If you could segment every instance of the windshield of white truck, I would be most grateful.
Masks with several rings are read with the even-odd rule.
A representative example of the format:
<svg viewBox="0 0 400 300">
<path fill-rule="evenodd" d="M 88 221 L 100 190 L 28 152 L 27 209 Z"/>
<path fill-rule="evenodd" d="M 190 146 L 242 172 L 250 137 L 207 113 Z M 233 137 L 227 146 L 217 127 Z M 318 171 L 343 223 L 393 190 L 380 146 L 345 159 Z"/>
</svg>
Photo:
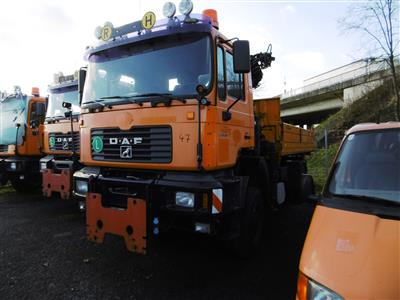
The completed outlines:
<svg viewBox="0 0 400 300">
<path fill-rule="evenodd" d="M 1 101 L 0 102 L 0 145 L 6 145 L 15 144 L 16 140 L 16 124 L 20 124 L 21 126 L 18 133 L 18 144 L 22 143 L 22 138 L 25 126 L 27 122 L 27 95 L 14 95 L 16 96 L 11 96 Z"/>
<path fill-rule="evenodd" d="M 68 102 L 72 104 L 72 114 L 79 114 L 80 112 L 79 102 L 78 87 L 77 85 L 70 86 L 59 88 L 50 89 L 50 93 L 46 117 L 49 118 L 55 117 L 56 118 L 64 118 L 65 114 L 68 110 L 62 107 L 62 102 Z"/>
<path fill-rule="evenodd" d="M 115 104 L 127 103 L 127 98 L 132 101 L 135 97 L 160 96 L 168 96 L 187 97 L 196 95 L 196 86 L 202 83 L 207 89 L 211 86 L 212 54 L 210 37 L 202 35 L 192 36 L 172 36 L 110 49 L 90 56 L 82 105 L 97 102 Z"/>
<path fill-rule="evenodd" d="M 352 197 L 359 199 L 371 199 L 379 202 L 380 200 L 400 203 L 400 130 L 382 130 L 376 131 L 354 133 L 349 135 L 343 145 L 337 160 L 334 166 L 334 172 L 329 183 L 329 192 L 334 195 Z"/>
</svg>

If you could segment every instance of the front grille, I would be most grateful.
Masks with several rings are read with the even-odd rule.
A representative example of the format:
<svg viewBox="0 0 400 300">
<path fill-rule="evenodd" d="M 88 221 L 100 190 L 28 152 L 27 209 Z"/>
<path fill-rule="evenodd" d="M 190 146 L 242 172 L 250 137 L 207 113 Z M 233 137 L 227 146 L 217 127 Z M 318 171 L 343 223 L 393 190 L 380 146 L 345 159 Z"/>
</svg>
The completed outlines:
<svg viewBox="0 0 400 300">
<path fill-rule="evenodd" d="M 0 144 L 0 152 L 8 152 L 8 145 L 6 145 L 2 144 L 1 146 Z"/>
<path fill-rule="evenodd" d="M 92 151 L 92 156 L 93 160 L 104 161 L 127 162 L 167 163 L 172 162 L 172 130 L 170 126 L 145 126 L 143 127 L 134 127 L 129 130 L 124 131 L 117 128 L 97 129 L 93 129 L 91 133 Z"/>
<path fill-rule="evenodd" d="M 52 151 L 72 151 L 72 139 L 71 134 L 70 132 L 65 134 L 61 133 L 50 133 L 49 136 L 49 149 Z M 75 152 L 79 152 L 80 148 L 80 139 L 79 132 L 74 132 L 74 136 L 73 136 Z"/>
</svg>

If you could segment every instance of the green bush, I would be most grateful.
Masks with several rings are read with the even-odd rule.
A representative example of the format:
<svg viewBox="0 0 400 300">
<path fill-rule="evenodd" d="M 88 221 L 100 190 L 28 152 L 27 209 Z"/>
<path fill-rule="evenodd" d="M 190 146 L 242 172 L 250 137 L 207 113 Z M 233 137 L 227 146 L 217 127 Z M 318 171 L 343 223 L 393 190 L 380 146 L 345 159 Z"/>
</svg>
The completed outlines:
<svg viewBox="0 0 400 300">
<path fill-rule="evenodd" d="M 315 151 L 307 157 L 308 173 L 313 176 L 315 184 L 316 192 L 318 194 L 321 192 L 326 180 L 326 177 L 330 168 L 332 164 L 340 143 L 336 143 L 329 146 L 328 149 L 319 149 Z"/>
</svg>

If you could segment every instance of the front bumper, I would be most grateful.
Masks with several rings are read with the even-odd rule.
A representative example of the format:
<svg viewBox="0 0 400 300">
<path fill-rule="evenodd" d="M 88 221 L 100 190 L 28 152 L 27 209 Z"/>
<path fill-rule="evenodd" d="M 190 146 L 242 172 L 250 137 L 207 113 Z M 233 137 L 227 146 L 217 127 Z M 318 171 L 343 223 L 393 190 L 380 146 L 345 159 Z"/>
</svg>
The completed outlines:
<svg viewBox="0 0 400 300">
<path fill-rule="evenodd" d="M 20 180 L 31 180 L 37 181 L 37 178 L 40 173 L 40 157 L 21 157 L 15 156 L 17 157 L 9 157 L 4 160 L 5 167 L 5 171 L 10 180 L 17 178 Z"/>
<path fill-rule="evenodd" d="M 65 159 L 57 158 L 53 156 L 46 156 L 40 160 L 41 169 L 43 182 L 42 187 L 42 192 L 45 197 L 51 197 L 54 193 L 58 193 L 63 200 L 68 200 L 72 198 L 72 176 L 75 171 L 80 169 L 82 166 L 70 159 Z"/>
<path fill-rule="evenodd" d="M 209 174 L 166 172 L 162 174 L 140 173 L 122 176 L 116 172 L 111 175 L 96 168 L 87 167 L 74 174 L 74 182 L 84 180 L 88 181 L 88 193 L 86 197 L 86 208 L 87 230 L 88 239 L 95 242 L 102 243 L 105 234 L 110 233 L 122 236 L 128 250 L 140 253 L 146 253 L 149 249 L 148 245 L 159 233 L 172 227 L 196 232 L 196 228 L 209 228 L 208 234 L 218 235 L 224 231 L 223 220 L 240 207 L 240 190 L 242 182 L 240 178 L 232 178 L 228 180 L 223 177 L 217 178 Z M 195 194 L 194 208 L 179 207 L 175 203 L 176 192 L 189 192 Z M 198 224 L 208 225 L 202 227 Z"/>
</svg>

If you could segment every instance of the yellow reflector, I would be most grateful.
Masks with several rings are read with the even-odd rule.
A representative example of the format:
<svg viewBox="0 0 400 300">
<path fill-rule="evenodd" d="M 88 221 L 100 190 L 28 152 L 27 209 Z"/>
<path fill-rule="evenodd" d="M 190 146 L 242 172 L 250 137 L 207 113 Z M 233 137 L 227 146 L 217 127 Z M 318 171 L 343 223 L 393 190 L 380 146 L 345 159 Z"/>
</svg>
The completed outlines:
<svg viewBox="0 0 400 300">
<path fill-rule="evenodd" d="M 187 120 L 194 120 L 195 118 L 195 113 L 193 112 L 187 112 Z"/>
</svg>

